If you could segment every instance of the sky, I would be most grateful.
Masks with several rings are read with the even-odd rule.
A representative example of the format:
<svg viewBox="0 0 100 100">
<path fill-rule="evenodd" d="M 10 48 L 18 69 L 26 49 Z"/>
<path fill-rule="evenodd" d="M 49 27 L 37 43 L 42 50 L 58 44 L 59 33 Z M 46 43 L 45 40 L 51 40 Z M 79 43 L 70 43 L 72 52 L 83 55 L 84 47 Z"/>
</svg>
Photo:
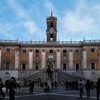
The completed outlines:
<svg viewBox="0 0 100 100">
<path fill-rule="evenodd" d="M 16 40 L 18 39 L 20 41 L 46 41 L 46 29 L 47 27 L 46 22 L 46 18 L 51 15 L 51 11 L 53 12 L 53 16 L 56 16 L 57 18 L 57 41 L 71 41 L 69 40 L 76 41 L 82 41 L 83 39 L 88 40 L 99 40 L 100 38 L 100 0 L 0 0 L 0 40 Z"/>
</svg>

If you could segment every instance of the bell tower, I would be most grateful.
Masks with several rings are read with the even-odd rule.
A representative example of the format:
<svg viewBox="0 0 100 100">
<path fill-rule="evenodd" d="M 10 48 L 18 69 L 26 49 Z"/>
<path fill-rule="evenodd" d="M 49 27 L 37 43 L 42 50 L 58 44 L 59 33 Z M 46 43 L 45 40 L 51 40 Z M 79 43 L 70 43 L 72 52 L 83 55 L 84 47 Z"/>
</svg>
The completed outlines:
<svg viewBox="0 0 100 100">
<path fill-rule="evenodd" d="M 50 42 L 52 41 L 53 42 L 57 40 L 57 18 L 53 16 L 53 13 L 51 11 L 51 16 L 47 17 L 46 21 L 47 25 L 46 35 L 47 37 L 47 41 Z"/>
</svg>

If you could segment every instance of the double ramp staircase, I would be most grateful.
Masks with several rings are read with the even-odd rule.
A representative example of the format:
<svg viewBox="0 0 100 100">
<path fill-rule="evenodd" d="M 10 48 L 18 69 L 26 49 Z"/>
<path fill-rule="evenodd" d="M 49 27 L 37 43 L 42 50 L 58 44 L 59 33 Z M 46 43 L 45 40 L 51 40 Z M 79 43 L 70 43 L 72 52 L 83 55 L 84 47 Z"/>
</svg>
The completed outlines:
<svg viewBox="0 0 100 100">
<path fill-rule="evenodd" d="M 82 78 L 83 77 L 79 76 L 67 73 L 68 72 L 63 72 L 62 70 L 58 70 L 56 71 L 56 75 L 57 79 L 56 77 L 57 83 L 59 86 L 64 85 L 65 82 L 68 81 L 74 81 Z M 30 80 L 34 80 L 36 84 L 37 83 L 45 83 L 43 82 L 47 80 L 45 78 L 47 77 L 44 75 L 47 75 L 45 70 L 40 70 L 42 71 L 38 71 L 31 75 L 25 78 L 27 79 L 25 81 L 27 85 L 29 81 Z M 53 75 L 54 75 L 54 74 L 53 73 Z M 54 76 L 53 77 L 54 79 Z"/>
</svg>

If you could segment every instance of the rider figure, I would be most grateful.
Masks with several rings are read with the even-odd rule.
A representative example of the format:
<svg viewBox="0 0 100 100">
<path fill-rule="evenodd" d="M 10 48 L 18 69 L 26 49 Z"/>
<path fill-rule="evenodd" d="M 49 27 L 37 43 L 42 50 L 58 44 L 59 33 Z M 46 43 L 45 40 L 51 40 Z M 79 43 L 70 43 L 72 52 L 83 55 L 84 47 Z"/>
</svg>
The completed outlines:
<svg viewBox="0 0 100 100">
<path fill-rule="evenodd" d="M 52 71 L 50 67 L 50 62 L 47 66 L 48 68 L 47 69 L 48 77 L 52 78 Z"/>
</svg>

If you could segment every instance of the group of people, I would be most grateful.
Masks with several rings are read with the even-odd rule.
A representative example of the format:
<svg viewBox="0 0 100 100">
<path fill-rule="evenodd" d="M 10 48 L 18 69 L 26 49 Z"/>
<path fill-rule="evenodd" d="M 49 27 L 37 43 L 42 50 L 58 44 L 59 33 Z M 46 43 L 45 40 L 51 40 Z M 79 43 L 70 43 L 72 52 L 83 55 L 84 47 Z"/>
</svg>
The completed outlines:
<svg viewBox="0 0 100 100">
<path fill-rule="evenodd" d="M 6 87 L 6 92 L 7 94 L 9 89 L 9 100 L 14 100 L 15 98 L 15 90 L 17 86 L 17 85 L 16 81 L 14 77 L 10 77 L 12 78 L 8 80 L 5 82 L 5 85 L 0 77 L 0 92 L 1 98 L 4 98 L 5 97 L 5 93 L 4 93 L 2 88 L 5 87 Z"/>
<path fill-rule="evenodd" d="M 90 80 L 87 80 L 85 84 L 84 85 L 81 79 L 79 84 L 80 94 L 80 98 L 84 97 L 83 96 L 83 91 L 84 87 L 86 90 L 87 98 L 91 97 L 90 96 L 91 83 Z M 96 89 L 97 99 L 98 100 L 99 100 L 100 88 L 100 79 L 99 77 L 97 83 L 93 85 Z"/>
<path fill-rule="evenodd" d="M 50 84 L 52 85 L 49 86 L 48 82 L 44 82 L 43 88 L 44 86 L 44 92 L 47 92 L 51 90 L 52 89 L 57 89 L 57 82 L 55 80 L 53 83 L 53 80 Z"/>
<path fill-rule="evenodd" d="M 65 86 L 66 90 L 71 89 L 76 89 L 77 91 L 78 87 L 78 81 L 77 80 L 75 81 L 67 81 L 65 82 Z"/>
<path fill-rule="evenodd" d="M 96 88 L 97 100 L 99 100 L 100 88 L 100 78 L 98 78 L 98 80 L 95 84 L 91 81 L 87 79 L 85 83 L 81 80 L 79 81 L 67 81 L 65 82 L 65 86 L 66 90 L 71 89 L 76 89 L 77 90 L 78 88 L 80 97 L 81 99 L 83 96 L 83 90 L 86 89 L 87 98 L 91 97 L 90 96 L 90 90 L 94 88 Z"/>
<path fill-rule="evenodd" d="M 86 89 L 87 97 L 88 99 L 90 96 L 90 89 L 92 88 L 92 84 L 94 88 L 95 87 L 96 88 L 97 100 L 99 100 L 100 88 L 100 79 L 99 77 L 97 83 L 93 85 L 90 80 L 87 80 L 85 84 L 84 84 L 82 80 L 80 80 L 79 84 L 78 81 L 74 82 L 71 83 L 74 83 L 70 86 L 74 87 L 72 86 L 75 86 L 77 90 L 78 88 L 80 92 L 79 91 L 80 95 L 80 98 L 84 97 L 83 96 L 83 89 L 85 88 Z M 5 96 L 5 94 L 2 89 L 4 87 L 6 87 L 6 92 L 7 94 L 9 89 L 9 100 L 14 100 L 15 96 L 15 90 L 17 87 L 17 83 L 15 78 L 13 77 L 11 77 L 11 79 L 5 81 L 5 85 L 3 82 L 1 78 L 0 79 L 0 94 L 1 98 L 4 98 Z M 29 80 L 29 93 L 33 93 L 34 87 L 34 81 Z M 44 84 L 44 92 L 45 92 L 49 91 L 50 87 L 48 85 L 46 81 Z M 55 83 L 55 90 L 57 87 L 57 82 L 54 82 L 54 84 L 51 84 L 51 89 Z M 70 85 L 68 85 L 68 81 L 66 81 L 65 84 L 66 90 Z M 75 85 L 72 85 L 74 84 L 75 82 Z"/>
</svg>

